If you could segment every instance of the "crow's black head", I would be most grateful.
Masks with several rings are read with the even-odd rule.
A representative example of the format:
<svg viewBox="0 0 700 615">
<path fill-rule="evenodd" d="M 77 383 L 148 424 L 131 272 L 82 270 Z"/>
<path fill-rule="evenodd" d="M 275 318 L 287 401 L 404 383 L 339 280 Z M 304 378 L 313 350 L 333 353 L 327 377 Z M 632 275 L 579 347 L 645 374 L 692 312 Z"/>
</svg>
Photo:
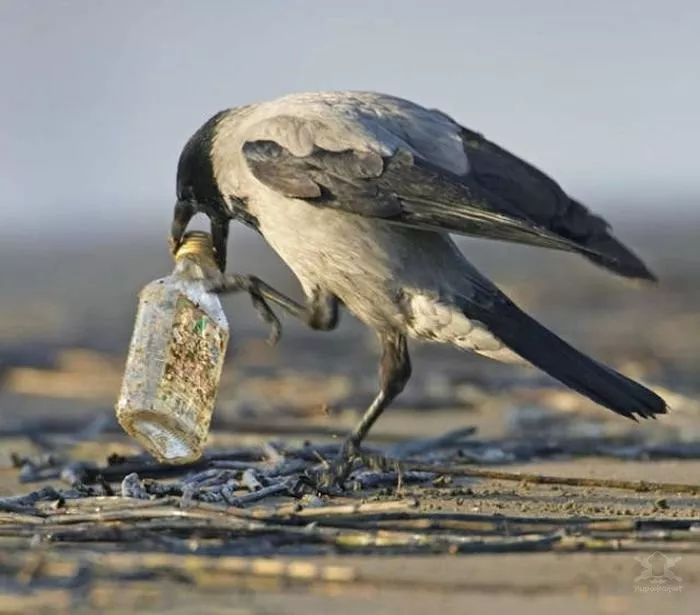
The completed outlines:
<svg viewBox="0 0 700 615">
<path fill-rule="evenodd" d="M 190 220 L 195 213 L 202 212 L 210 218 L 216 256 L 219 267 L 223 272 L 226 262 L 226 243 L 230 213 L 223 196 L 218 187 L 214 172 L 211 151 L 218 124 L 226 111 L 217 114 L 205 123 L 187 142 L 179 158 L 177 173 L 177 198 L 171 230 L 171 248 L 177 250 Z"/>
<path fill-rule="evenodd" d="M 179 159 L 177 173 L 177 197 L 179 201 L 185 201 L 195 204 L 196 209 L 204 211 L 208 207 L 225 206 L 222 195 L 218 188 L 214 172 L 211 154 L 212 146 L 218 124 L 226 112 L 224 111 L 217 114 L 207 121 L 189 140 L 183 149 Z"/>
</svg>

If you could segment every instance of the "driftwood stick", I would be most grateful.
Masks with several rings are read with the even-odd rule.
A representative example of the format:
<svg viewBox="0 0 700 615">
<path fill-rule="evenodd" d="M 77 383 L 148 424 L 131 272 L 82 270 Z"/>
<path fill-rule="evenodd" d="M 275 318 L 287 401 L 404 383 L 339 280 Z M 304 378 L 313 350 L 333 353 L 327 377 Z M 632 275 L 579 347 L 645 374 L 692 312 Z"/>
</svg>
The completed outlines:
<svg viewBox="0 0 700 615">
<path fill-rule="evenodd" d="M 84 467 L 86 481 L 91 481 L 100 476 L 109 481 L 121 481 L 127 475 L 136 472 L 141 478 L 166 478 L 181 475 L 188 472 L 205 470 L 211 467 L 214 462 L 235 462 L 228 467 L 232 469 L 244 469 L 259 462 L 265 456 L 260 449 L 248 448 L 239 448 L 235 451 L 210 453 L 193 463 L 178 465 L 172 465 L 160 464 L 145 455 L 123 459 L 103 467 L 89 466 Z"/>
<path fill-rule="evenodd" d="M 346 532 L 340 534 L 335 538 L 338 546 L 355 550 L 370 547 L 387 549 L 393 547 L 409 547 L 438 552 L 498 552 L 531 551 L 548 549 L 555 543 L 562 539 L 559 533 L 522 535 L 513 537 L 493 536 L 466 536 L 442 533 L 421 533 L 394 531 L 381 531 L 370 531 Z"/>
<path fill-rule="evenodd" d="M 258 501 L 267 497 L 284 493 L 289 493 L 291 486 L 291 482 L 287 480 L 283 480 L 283 481 L 266 486 L 241 496 L 234 497 L 230 504 L 233 506 L 243 506 L 250 503 Z"/>
<path fill-rule="evenodd" d="M 23 495 L 0 498 L 0 510 L 11 512 L 25 512 L 35 504 L 41 501 L 49 501 L 62 499 L 63 495 L 54 488 L 50 486 L 46 486 L 36 491 Z"/>
<path fill-rule="evenodd" d="M 635 552 L 642 551 L 647 552 L 657 550 L 667 553 L 675 552 L 694 553 L 700 553 L 700 544 L 695 540 L 684 538 L 677 540 L 670 540 L 666 537 L 641 537 L 628 535 L 616 537 L 584 536 L 567 536 L 553 546 L 553 551 L 564 552 L 596 551 L 600 552 L 615 551 Z"/>
<path fill-rule="evenodd" d="M 124 478 L 121 484 L 121 493 L 122 497 L 140 499 L 149 499 L 150 496 L 140 479 L 137 473 L 131 473 Z"/>
<path fill-rule="evenodd" d="M 405 470 L 420 472 L 430 472 L 454 476 L 460 476 L 508 481 L 526 482 L 536 484 L 551 484 L 584 487 L 596 487 L 644 492 L 654 491 L 672 494 L 680 493 L 694 495 L 700 494 L 700 485 L 646 481 L 635 481 L 599 478 L 577 477 L 561 477 L 521 472 L 510 472 L 477 468 L 465 466 L 435 464 L 407 461 L 402 463 Z"/>
<path fill-rule="evenodd" d="M 195 484 L 202 488 L 202 487 L 226 483 L 236 477 L 237 472 L 233 470 L 225 469 L 212 468 L 189 476 L 183 479 L 182 483 L 187 484 Z"/>
<path fill-rule="evenodd" d="M 369 489 L 389 485 L 396 486 L 398 491 L 403 483 L 417 483 L 429 481 L 436 477 L 435 473 L 417 472 L 397 472 L 393 471 L 385 472 L 367 471 L 358 473 L 350 482 L 352 486 L 361 489 Z"/>
<path fill-rule="evenodd" d="M 241 477 L 241 480 L 244 486 L 251 492 L 255 492 L 260 491 L 263 487 L 262 483 L 259 480 L 254 469 L 249 467 L 248 469 L 244 470 Z"/>
<path fill-rule="evenodd" d="M 285 458 L 276 445 L 272 442 L 266 442 L 262 445 L 262 449 L 265 455 L 267 463 L 273 466 L 279 466 L 285 462 Z"/>
<path fill-rule="evenodd" d="M 359 514 L 383 514 L 397 512 L 403 512 L 417 507 L 418 501 L 412 498 L 397 500 L 360 503 L 354 503 L 307 508 L 298 511 L 288 505 L 282 506 L 272 510 L 251 511 L 256 518 L 263 516 L 278 517 L 283 517 L 292 515 L 299 518 L 307 518 L 312 519 L 324 517 L 336 517 L 355 516 Z"/>
</svg>

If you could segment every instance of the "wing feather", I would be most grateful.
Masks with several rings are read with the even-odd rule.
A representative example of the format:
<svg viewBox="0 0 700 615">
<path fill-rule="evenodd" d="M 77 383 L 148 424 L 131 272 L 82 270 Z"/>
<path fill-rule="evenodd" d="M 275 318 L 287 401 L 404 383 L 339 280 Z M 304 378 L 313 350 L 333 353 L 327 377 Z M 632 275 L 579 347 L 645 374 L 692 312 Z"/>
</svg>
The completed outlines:
<svg viewBox="0 0 700 615">
<path fill-rule="evenodd" d="M 637 255 L 615 238 L 609 225 L 606 221 L 566 194 L 559 184 L 539 169 L 485 138 L 483 135 L 462 127 L 461 134 L 465 152 L 470 162 L 472 175 L 479 184 L 511 203 L 521 212 L 537 224 L 588 249 L 587 257 L 594 262 L 624 276 L 655 281 L 654 276 Z"/>
<path fill-rule="evenodd" d="M 303 199 L 320 207 L 330 207 L 355 214 L 384 219 L 394 223 L 503 240 L 581 253 L 593 262 L 624 276 L 655 279 L 639 258 L 612 235 L 607 222 L 570 197 L 545 173 L 475 132 L 454 123 L 448 116 L 396 99 L 381 97 L 365 101 L 353 99 L 353 107 L 337 113 L 324 106 L 317 108 L 295 108 L 256 124 L 242 147 L 243 158 L 255 178 L 270 189 L 291 198 Z M 462 156 L 462 160 L 449 165 L 450 157 Z"/>
<path fill-rule="evenodd" d="M 310 155 L 297 157 L 273 140 L 246 141 L 242 150 L 249 168 L 258 181 L 287 197 L 303 199 L 319 206 L 336 208 L 350 213 L 379 218 L 400 224 L 518 242 L 577 252 L 589 252 L 585 248 L 538 225 L 519 213 L 508 202 L 489 192 L 466 176 L 458 176 L 418 158 L 404 150 L 398 150 L 393 156 L 384 158 L 376 154 L 351 150 L 332 152 L 316 147 Z"/>
</svg>

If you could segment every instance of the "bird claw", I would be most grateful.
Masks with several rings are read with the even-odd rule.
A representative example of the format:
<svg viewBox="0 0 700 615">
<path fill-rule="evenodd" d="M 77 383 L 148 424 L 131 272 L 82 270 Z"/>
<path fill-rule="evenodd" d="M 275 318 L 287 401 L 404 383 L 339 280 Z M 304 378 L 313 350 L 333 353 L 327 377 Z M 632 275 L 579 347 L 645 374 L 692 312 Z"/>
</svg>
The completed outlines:
<svg viewBox="0 0 700 615">
<path fill-rule="evenodd" d="M 363 451 L 351 441 L 346 441 L 340 450 L 336 458 L 322 468 L 308 471 L 304 477 L 303 481 L 320 493 L 331 495 L 338 491 L 344 491 L 345 484 L 353 471 L 363 466 L 371 470 L 386 470 L 388 462 L 383 456 L 376 453 L 370 453 Z"/>
<path fill-rule="evenodd" d="M 280 320 L 272 310 L 264 297 L 260 294 L 249 290 L 250 297 L 254 308 L 263 321 L 270 325 L 270 332 L 267 341 L 269 345 L 274 347 L 278 342 L 281 336 L 282 329 Z"/>
<path fill-rule="evenodd" d="M 281 336 L 282 329 L 281 322 L 269 305 L 259 287 L 258 279 L 253 276 L 242 275 L 238 274 L 224 276 L 223 274 L 209 281 L 208 287 L 209 292 L 218 293 L 237 291 L 245 291 L 249 294 L 254 308 L 262 320 L 270 325 L 271 329 L 267 341 L 270 346 L 275 346 L 278 342 Z"/>
</svg>

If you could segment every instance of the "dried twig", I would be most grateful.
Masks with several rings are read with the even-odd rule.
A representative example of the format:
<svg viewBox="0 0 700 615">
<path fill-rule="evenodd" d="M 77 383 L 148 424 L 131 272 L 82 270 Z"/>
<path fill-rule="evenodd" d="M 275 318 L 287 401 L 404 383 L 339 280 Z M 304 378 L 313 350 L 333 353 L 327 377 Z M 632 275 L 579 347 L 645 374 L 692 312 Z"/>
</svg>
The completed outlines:
<svg viewBox="0 0 700 615">
<path fill-rule="evenodd" d="M 139 476 L 135 473 L 131 473 L 124 478 L 121 484 L 121 493 L 122 497 L 141 499 L 149 499 L 150 495 L 140 480 Z"/>
<path fill-rule="evenodd" d="M 251 493 L 233 498 L 230 503 L 233 506 L 243 506 L 247 504 L 261 500 L 267 497 L 284 493 L 289 493 L 292 486 L 292 482 L 288 480 L 283 480 L 279 482 L 271 484 L 265 487 L 261 487 L 257 490 L 251 492 Z"/>
<path fill-rule="evenodd" d="M 261 490 L 263 487 L 262 483 L 259 481 L 255 471 L 253 468 L 249 468 L 244 470 L 241 477 L 242 482 L 249 491 L 254 492 Z"/>
<path fill-rule="evenodd" d="M 352 480 L 352 487 L 358 490 L 375 488 L 388 485 L 396 486 L 397 492 L 403 483 L 418 483 L 430 481 L 436 477 L 435 473 L 419 472 L 402 472 L 396 471 L 386 472 L 369 471 L 356 474 Z"/>
<path fill-rule="evenodd" d="M 476 468 L 467 466 L 436 464 L 408 461 L 403 463 L 405 469 L 421 472 L 432 472 L 440 474 L 509 481 L 525 482 L 536 484 L 552 484 L 585 487 L 597 487 L 613 489 L 622 489 L 643 492 L 655 491 L 665 493 L 699 495 L 700 491 L 700 485 L 646 481 L 632 481 L 612 479 L 577 477 L 560 477 L 520 472 L 509 472 Z"/>
</svg>

